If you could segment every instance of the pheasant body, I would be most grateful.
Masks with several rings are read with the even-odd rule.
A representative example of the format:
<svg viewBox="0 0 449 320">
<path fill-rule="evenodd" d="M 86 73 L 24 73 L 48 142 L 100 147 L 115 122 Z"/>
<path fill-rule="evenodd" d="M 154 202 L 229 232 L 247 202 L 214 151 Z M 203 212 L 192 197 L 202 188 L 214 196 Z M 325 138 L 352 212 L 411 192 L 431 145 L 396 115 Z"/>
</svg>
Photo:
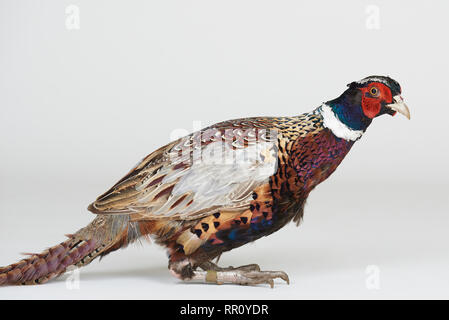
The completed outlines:
<svg viewBox="0 0 449 320">
<path fill-rule="evenodd" d="M 89 206 L 89 210 L 98 215 L 91 224 L 74 234 L 57 248 L 31 257 L 13 265 L 0 269 L 0 284 L 40 283 L 60 274 L 70 265 L 85 265 L 97 257 L 126 246 L 141 237 L 146 237 L 167 248 L 169 255 L 169 268 L 174 275 L 184 280 L 197 280 L 219 283 L 227 282 L 243 284 L 273 283 L 273 278 L 278 277 L 288 281 L 287 275 L 282 272 L 262 272 L 256 264 L 237 268 L 221 268 L 210 262 L 225 252 L 273 233 L 291 221 L 299 223 L 303 215 L 305 203 L 310 192 L 332 174 L 375 117 L 385 113 L 393 115 L 398 111 L 409 116 L 407 108 L 398 99 L 401 90 L 396 81 L 387 77 L 374 76 L 350 84 L 349 89 L 338 98 L 328 102 L 311 112 L 299 116 L 271 118 L 267 117 L 247 118 L 222 122 L 170 143 L 150 154 L 110 189 Z"/>
<path fill-rule="evenodd" d="M 172 255 L 171 260 L 183 259 L 188 254 L 193 262 L 197 256 L 199 264 L 203 259 L 210 260 L 224 252 L 266 236 L 276 231 L 292 220 L 299 222 L 302 216 L 305 202 L 310 191 L 333 172 L 350 149 L 354 142 L 336 138 L 329 129 L 323 127 L 322 118 L 317 114 L 311 113 L 297 117 L 264 119 L 265 125 L 269 125 L 278 131 L 277 143 L 278 149 L 276 161 L 278 165 L 275 173 L 268 178 L 267 182 L 251 191 L 251 200 L 248 207 L 236 212 L 228 212 L 219 210 L 211 215 L 194 221 L 190 224 L 185 226 L 183 231 L 169 240 Z M 237 120 L 232 122 L 233 126 L 241 127 L 241 123 L 250 124 L 254 121 L 261 122 L 262 118 Z M 193 253 L 191 243 L 199 243 L 198 249 Z M 291 127 L 299 129 L 291 131 Z"/>
</svg>

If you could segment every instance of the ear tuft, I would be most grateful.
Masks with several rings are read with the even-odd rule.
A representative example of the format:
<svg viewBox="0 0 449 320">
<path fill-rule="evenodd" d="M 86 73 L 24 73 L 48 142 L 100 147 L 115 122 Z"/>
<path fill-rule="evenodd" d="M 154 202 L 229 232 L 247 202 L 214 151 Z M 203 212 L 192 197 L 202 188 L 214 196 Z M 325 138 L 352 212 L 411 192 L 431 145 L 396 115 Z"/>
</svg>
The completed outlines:
<svg viewBox="0 0 449 320">
<path fill-rule="evenodd" d="M 352 82 L 346 85 L 348 86 L 346 87 L 353 88 L 357 86 L 357 82 Z"/>
</svg>

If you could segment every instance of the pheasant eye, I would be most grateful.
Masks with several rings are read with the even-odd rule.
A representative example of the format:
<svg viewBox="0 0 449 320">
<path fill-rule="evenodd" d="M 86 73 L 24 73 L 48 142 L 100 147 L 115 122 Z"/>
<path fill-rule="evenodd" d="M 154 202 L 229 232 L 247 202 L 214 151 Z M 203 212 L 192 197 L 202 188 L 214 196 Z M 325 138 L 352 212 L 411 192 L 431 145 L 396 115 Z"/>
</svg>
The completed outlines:
<svg viewBox="0 0 449 320">
<path fill-rule="evenodd" d="M 376 88 L 378 87 L 372 87 L 370 90 L 370 94 L 373 96 L 377 96 L 379 92 L 380 91 Z"/>
</svg>

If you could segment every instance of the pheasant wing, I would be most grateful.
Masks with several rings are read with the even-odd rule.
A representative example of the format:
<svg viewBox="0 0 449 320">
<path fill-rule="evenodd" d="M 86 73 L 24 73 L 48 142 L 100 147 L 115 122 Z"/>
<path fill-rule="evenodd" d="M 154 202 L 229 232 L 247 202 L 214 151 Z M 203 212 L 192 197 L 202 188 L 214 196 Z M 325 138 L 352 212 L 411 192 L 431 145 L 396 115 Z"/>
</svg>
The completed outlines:
<svg viewBox="0 0 449 320">
<path fill-rule="evenodd" d="M 229 122 L 194 133 L 169 144 L 157 150 L 145 158 L 121 180 L 89 206 L 89 210 L 97 214 L 131 214 L 140 219 L 195 219 L 214 213 L 218 208 L 233 211 L 239 211 L 248 206 L 252 198 L 253 190 L 265 183 L 277 171 L 277 131 L 243 124 L 251 124 L 255 122 L 247 119 L 236 122 Z"/>
</svg>

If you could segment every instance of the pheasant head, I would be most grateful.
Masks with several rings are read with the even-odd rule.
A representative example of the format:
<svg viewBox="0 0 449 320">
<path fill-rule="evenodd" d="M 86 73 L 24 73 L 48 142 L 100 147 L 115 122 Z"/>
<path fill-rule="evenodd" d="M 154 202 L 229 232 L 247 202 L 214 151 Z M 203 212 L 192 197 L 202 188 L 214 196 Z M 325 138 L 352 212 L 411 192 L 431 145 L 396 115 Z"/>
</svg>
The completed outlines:
<svg viewBox="0 0 449 320">
<path fill-rule="evenodd" d="M 342 95 L 335 99 L 327 102 L 321 107 L 321 111 L 328 125 L 335 134 L 352 141 L 358 139 L 371 123 L 374 118 L 384 114 L 388 114 L 394 116 L 398 111 L 410 120 L 410 112 L 401 95 L 401 87 L 398 82 L 389 77 L 383 76 L 370 76 L 360 80 L 348 84 L 348 88 Z M 326 120 L 326 114 L 328 115 Z"/>
</svg>

